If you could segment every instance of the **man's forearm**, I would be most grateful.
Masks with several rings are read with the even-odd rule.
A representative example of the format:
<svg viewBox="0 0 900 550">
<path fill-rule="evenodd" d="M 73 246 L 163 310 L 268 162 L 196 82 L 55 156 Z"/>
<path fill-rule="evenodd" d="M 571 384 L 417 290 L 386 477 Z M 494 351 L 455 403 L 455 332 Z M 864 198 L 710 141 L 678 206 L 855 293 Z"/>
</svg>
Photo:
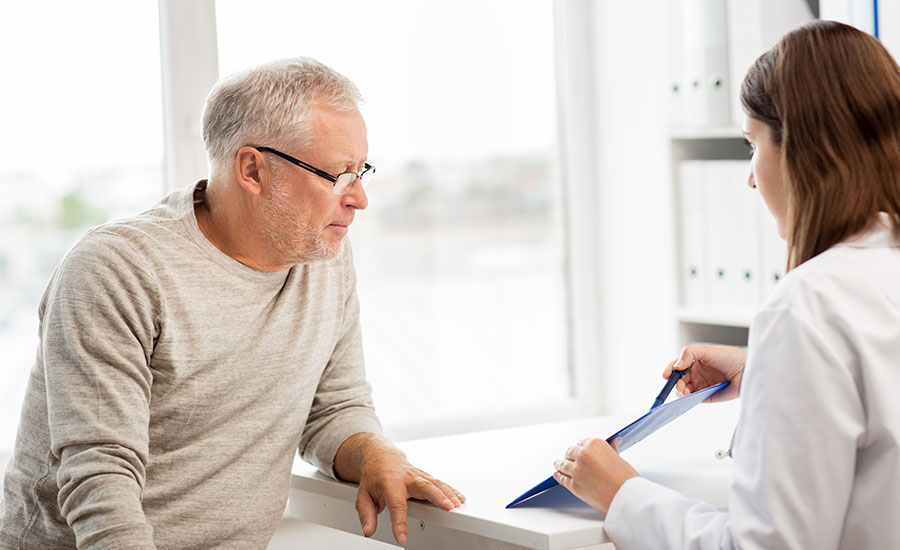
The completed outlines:
<svg viewBox="0 0 900 550">
<path fill-rule="evenodd" d="M 372 460 L 395 460 L 399 462 L 406 462 L 406 456 L 385 437 L 370 433 L 359 433 L 350 437 L 339 447 L 334 460 L 334 473 L 341 480 L 358 483 L 361 479 L 368 462 Z"/>
<path fill-rule="evenodd" d="M 426 472 L 412 466 L 403 453 L 384 437 L 370 433 L 358 433 L 345 440 L 334 457 L 333 470 L 338 479 L 360 483 L 356 504 L 364 536 L 372 536 L 376 530 L 378 514 L 386 508 L 390 511 L 393 535 L 401 545 L 406 543 L 407 523 L 407 499 L 411 498 L 427 500 L 447 511 L 461 505 L 465 498 L 456 490 Z"/>
</svg>

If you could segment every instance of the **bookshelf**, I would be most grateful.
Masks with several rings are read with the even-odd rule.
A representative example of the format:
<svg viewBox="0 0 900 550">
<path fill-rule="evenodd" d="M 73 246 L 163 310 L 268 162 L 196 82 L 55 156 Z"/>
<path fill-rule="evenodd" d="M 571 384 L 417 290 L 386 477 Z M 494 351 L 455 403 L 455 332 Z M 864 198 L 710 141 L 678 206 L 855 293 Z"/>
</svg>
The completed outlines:
<svg viewBox="0 0 900 550">
<path fill-rule="evenodd" d="M 688 271 L 685 260 L 683 232 L 684 228 L 683 221 L 686 208 L 682 203 L 680 166 L 683 161 L 697 161 L 748 160 L 748 153 L 739 126 L 722 126 L 705 128 L 677 128 L 672 130 L 669 137 L 671 166 L 671 181 L 673 185 L 673 213 L 676 254 L 675 272 L 678 285 L 678 306 L 676 310 L 677 334 L 681 346 L 697 343 L 712 343 L 739 346 L 746 346 L 748 337 L 748 327 L 755 311 L 753 307 L 725 305 L 713 303 L 703 306 L 685 303 L 683 279 Z M 762 220 L 767 223 L 771 220 Z"/>
</svg>

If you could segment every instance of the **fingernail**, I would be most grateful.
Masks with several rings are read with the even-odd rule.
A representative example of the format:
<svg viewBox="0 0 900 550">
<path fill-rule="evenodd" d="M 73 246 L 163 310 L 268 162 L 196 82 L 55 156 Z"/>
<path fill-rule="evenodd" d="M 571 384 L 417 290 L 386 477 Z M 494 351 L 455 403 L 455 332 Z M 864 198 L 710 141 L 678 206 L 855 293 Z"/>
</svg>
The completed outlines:
<svg viewBox="0 0 900 550">
<path fill-rule="evenodd" d="M 554 468 L 558 469 L 560 464 L 560 461 L 557 459 L 556 461 L 555 459 L 553 464 Z"/>
<path fill-rule="evenodd" d="M 444 499 L 442 505 L 447 508 L 452 508 L 454 507 L 452 502 L 448 499 Z"/>
<path fill-rule="evenodd" d="M 406 538 L 407 538 L 405 533 L 401 533 L 398 537 L 398 541 L 401 545 L 406 543 Z"/>
<path fill-rule="evenodd" d="M 683 364 L 683 360 L 681 359 L 679 359 L 675 364 L 673 368 L 681 370 L 680 369 L 680 368 Z"/>
</svg>

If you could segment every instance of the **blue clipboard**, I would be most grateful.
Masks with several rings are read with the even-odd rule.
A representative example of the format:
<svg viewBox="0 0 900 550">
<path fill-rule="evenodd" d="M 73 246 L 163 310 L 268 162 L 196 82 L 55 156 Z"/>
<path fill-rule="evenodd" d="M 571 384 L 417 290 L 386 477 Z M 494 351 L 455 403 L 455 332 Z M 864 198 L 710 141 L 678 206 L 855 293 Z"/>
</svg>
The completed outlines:
<svg viewBox="0 0 900 550">
<path fill-rule="evenodd" d="M 606 439 L 608 442 L 618 437 L 623 437 L 617 449 L 620 453 L 631 447 L 662 427 L 674 420 L 689 410 L 728 385 L 727 381 L 699 391 L 654 408 L 639 418 Z M 506 508 L 510 508 L 558 485 L 557 481 L 551 476 L 527 491 L 507 505 Z"/>
</svg>

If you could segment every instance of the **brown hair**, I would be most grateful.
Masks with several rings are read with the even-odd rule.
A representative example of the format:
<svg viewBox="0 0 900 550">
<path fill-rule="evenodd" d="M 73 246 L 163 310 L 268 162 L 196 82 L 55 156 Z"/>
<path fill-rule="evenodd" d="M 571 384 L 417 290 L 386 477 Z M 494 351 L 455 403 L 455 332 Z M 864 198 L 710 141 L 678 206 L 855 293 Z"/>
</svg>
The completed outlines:
<svg viewBox="0 0 900 550">
<path fill-rule="evenodd" d="M 771 128 L 773 140 L 782 148 L 782 176 L 787 196 L 787 214 L 785 233 L 789 245 L 788 268 L 793 268 L 841 241 L 867 228 L 880 210 L 888 212 L 893 220 L 894 236 L 900 238 L 900 67 L 877 39 L 852 27 L 832 21 L 814 21 L 791 31 L 750 67 L 741 87 L 741 100 L 747 116 L 760 120 Z"/>
</svg>

